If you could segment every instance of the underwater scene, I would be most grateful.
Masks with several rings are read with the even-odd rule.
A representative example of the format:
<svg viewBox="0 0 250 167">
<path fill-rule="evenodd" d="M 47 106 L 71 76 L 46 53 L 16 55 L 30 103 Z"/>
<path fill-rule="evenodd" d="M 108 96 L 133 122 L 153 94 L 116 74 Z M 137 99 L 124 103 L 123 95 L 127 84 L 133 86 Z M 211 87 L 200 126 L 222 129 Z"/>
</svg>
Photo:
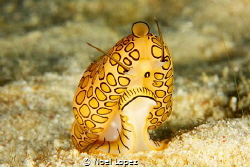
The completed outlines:
<svg viewBox="0 0 250 167">
<path fill-rule="evenodd" d="M 125 1 L 103 0 L 75 0 L 71 1 L 63 0 L 45 1 L 27 0 L 0 0 L 0 155 L 0 167 L 23 166 L 122 166 L 250 166 L 250 47 L 250 1 L 244 0 L 233 1 L 229 0 L 145 0 Z"/>
</svg>

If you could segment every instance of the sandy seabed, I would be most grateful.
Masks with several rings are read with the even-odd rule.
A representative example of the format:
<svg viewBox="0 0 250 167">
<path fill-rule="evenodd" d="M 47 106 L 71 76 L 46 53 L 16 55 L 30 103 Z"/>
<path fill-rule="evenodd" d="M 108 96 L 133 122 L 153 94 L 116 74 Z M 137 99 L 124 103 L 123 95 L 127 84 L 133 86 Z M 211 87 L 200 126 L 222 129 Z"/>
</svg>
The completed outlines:
<svg viewBox="0 0 250 167">
<path fill-rule="evenodd" d="M 249 26 L 250 3 L 244 0 L 236 1 L 224 0 L 218 1 L 206 0 L 201 2 L 197 0 L 191 1 L 140 1 L 115 3 L 111 1 L 52 1 L 37 2 L 30 0 L 19 4 L 15 2 L 1 1 L 0 10 L 0 104 L 0 166 L 84 166 L 91 162 L 90 166 L 96 166 L 104 160 L 108 160 L 106 166 L 113 166 L 123 162 L 138 163 L 138 166 L 250 166 L 250 50 L 249 46 L 250 36 Z M 90 63 L 100 55 L 92 48 L 88 47 L 85 43 L 90 42 L 107 51 L 121 38 L 130 34 L 130 27 L 132 23 L 141 20 L 148 22 L 153 33 L 157 33 L 153 17 L 157 17 L 163 32 L 164 39 L 169 46 L 173 57 L 175 73 L 175 84 L 173 102 L 173 112 L 162 128 L 151 135 L 155 138 L 165 139 L 168 145 L 164 151 L 151 151 L 115 156 L 100 154 L 77 153 L 71 142 L 70 129 L 74 119 L 72 111 L 72 100 L 78 83 L 83 72 Z M 142 8 L 135 8 L 139 4 Z"/>
</svg>

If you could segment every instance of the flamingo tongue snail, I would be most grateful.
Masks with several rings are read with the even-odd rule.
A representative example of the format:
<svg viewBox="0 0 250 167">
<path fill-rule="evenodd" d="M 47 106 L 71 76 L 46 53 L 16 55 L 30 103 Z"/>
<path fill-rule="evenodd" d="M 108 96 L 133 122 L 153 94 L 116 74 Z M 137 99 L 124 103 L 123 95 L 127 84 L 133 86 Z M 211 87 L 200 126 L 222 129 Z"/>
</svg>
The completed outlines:
<svg viewBox="0 0 250 167">
<path fill-rule="evenodd" d="M 149 32 L 149 26 L 143 22 L 137 22 L 132 25 L 132 34 L 122 39 L 107 53 L 90 44 L 88 44 L 105 54 L 90 65 L 84 73 L 79 83 L 73 102 L 73 111 L 75 118 L 71 131 L 73 143 L 80 152 L 97 152 L 117 154 L 122 154 L 148 150 L 161 150 L 165 148 L 165 143 L 161 142 L 153 141 L 150 137 L 148 132 L 157 128 L 171 115 L 172 106 L 173 76 L 173 68 L 171 56 L 168 47 L 164 42 L 157 21 L 156 21 L 159 33 L 159 38 Z"/>
</svg>

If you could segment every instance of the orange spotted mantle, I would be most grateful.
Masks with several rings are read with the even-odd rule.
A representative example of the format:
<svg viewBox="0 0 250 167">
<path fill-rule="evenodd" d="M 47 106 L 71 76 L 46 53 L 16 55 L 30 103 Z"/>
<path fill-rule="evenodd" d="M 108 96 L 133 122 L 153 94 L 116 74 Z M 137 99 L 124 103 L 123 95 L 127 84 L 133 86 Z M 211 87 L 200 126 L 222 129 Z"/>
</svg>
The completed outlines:
<svg viewBox="0 0 250 167">
<path fill-rule="evenodd" d="M 173 75 L 173 69 L 171 56 L 168 47 L 164 42 L 157 22 L 159 37 L 150 33 L 148 25 L 143 22 L 135 22 L 132 27 L 132 34 L 121 39 L 107 54 L 98 48 L 97 49 L 105 54 L 90 65 L 84 73 L 79 83 L 73 102 L 73 111 L 75 118 L 71 132 L 74 145 L 81 152 L 97 152 L 117 154 L 121 154 L 147 150 L 161 150 L 165 148 L 165 143 L 154 141 L 149 137 L 149 130 L 153 130 L 161 126 L 171 113 L 172 107 Z"/>
</svg>

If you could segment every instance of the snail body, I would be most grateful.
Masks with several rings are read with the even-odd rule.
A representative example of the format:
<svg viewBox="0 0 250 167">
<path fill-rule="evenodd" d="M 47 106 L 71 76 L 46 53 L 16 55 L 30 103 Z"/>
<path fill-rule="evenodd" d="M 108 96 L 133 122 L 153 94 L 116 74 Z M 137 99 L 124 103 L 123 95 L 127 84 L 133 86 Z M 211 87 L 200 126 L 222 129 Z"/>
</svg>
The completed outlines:
<svg viewBox="0 0 250 167">
<path fill-rule="evenodd" d="M 148 131 L 153 130 L 161 126 L 171 113 L 172 109 L 173 73 L 173 68 L 171 55 L 168 48 L 164 42 L 158 24 L 159 38 L 149 32 L 149 26 L 143 22 L 135 22 L 132 27 L 132 34 L 123 38 L 107 53 L 101 51 L 105 54 L 90 65 L 84 73 L 79 83 L 73 102 L 73 111 L 75 118 L 71 132 L 74 145 L 81 152 L 99 152 L 117 154 L 121 154 L 147 150 L 161 150 L 165 148 L 165 143 L 154 141 L 150 138 Z"/>
</svg>

